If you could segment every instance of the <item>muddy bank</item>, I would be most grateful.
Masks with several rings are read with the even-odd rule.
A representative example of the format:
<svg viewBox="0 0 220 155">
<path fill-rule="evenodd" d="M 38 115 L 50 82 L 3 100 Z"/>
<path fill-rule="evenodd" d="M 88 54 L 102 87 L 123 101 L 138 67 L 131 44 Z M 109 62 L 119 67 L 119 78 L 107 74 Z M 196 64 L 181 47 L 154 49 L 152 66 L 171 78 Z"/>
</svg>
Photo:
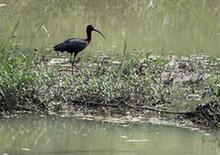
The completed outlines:
<svg viewBox="0 0 220 155">
<path fill-rule="evenodd" d="M 23 112 L 66 116 L 78 113 L 95 118 L 113 118 L 117 119 L 128 118 L 133 119 L 142 118 L 147 121 L 151 118 L 158 118 L 172 120 L 183 123 L 189 120 L 198 126 L 211 127 L 217 127 L 220 118 L 219 115 L 219 68 L 220 70 L 219 60 L 205 55 L 182 57 L 172 56 L 165 58 L 158 56 L 153 56 L 140 51 L 135 54 L 113 58 L 105 56 L 83 60 L 77 64 L 80 69 L 75 68 L 74 75 L 70 75 L 70 67 L 66 59 L 39 59 L 37 66 L 42 67 L 33 75 L 39 77 L 29 83 L 21 85 L 15 89 L 2 85 L 1 90 L 0 109 L 2 116 Z"/>
</svg>

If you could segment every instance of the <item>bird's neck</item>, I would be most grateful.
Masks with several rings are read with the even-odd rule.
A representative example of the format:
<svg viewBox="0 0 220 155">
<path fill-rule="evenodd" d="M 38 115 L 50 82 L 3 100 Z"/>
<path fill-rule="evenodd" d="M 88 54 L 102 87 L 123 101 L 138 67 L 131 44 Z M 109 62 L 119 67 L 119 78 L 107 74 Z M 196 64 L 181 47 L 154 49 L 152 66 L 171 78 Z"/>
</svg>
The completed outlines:
<svg viewBox="0 0 220 155">
<path fill-rule="evenodd" d="M 91 40 L 92 32 L 91 31 L 87 31 L 87 36 L 86 40 L 87 40 L 89 44 Z"/>
</svg>

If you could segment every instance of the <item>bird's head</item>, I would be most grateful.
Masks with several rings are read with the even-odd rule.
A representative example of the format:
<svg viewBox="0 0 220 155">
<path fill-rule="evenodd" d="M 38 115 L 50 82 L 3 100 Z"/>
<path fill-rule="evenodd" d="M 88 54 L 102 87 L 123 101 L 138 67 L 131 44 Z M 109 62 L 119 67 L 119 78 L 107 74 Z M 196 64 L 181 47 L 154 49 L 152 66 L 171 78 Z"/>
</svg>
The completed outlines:
<svg viewBox="0 0 220 155">
<path fill-rule="evenodd" d="M 97 32 L 102 36 L 104 37 L 102 38 L 105 38 L 104 34 L 103 34 L 98 30 L 91 25 L 88 25 L 86 29 L 87 33 L 91 33 L 92 31 L 96 31 Z"/>
</svg>

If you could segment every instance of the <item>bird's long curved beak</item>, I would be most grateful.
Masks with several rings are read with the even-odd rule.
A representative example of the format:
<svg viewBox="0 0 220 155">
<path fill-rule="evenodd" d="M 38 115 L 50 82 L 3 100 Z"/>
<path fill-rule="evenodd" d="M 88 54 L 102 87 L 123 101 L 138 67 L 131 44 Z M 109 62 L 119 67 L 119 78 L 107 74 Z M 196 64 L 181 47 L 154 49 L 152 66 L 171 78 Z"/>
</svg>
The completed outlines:
<svg viewBox="0 0 220 155">
<path fill-rule="evenodd" d="M 103 35 L 103 38 L 105 38 L 104 34 L 99 31 L 100 30 L 94 29 L 94 31 L 98 32 L 102 37 Z"/>
</svg>

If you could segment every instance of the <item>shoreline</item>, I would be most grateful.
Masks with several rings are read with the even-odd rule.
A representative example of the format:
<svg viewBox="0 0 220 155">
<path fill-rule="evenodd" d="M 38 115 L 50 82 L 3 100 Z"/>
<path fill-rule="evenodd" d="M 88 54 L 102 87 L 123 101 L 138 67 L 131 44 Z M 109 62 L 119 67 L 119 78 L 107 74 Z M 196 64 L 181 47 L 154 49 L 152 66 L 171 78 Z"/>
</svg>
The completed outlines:
<svg viewBox="0 0 220 155">
<path fill-rule="evenodd" d="M 220 85 L 216 81 L 219 76 L 218 71 L 220 71 L 220 61 L 204 55 L 184 57 L 172 56 L 166 59 L 140 51 L 134 54 L 127 55 L 125 60 L 123 56 L 117 58 L 101 57 L 85 60 L 79 64 L 80 70 L 75 68 L 73 76 L 68 71 L 70 67 L 68 63 L 65 63 L 65 59 L 53 59 L 44 61 L 38 57 L 34 58 L 38 61 L 38 67 L 27 58 L 25 63 L 19 61 L 20 65 L 24 65 L 24 70 L 21 70 L 21 75 L 18 76 L 13 72 L 8 71 L 6 75 L 0 75 L 3 79 L 3 82 L 10 82 L 6 87 L 1 87 L 1 95 L 0 102 L 2 115 L 12 114 L 18 111 L 24 111 L 32 113 L 53 115 L 54 114 L 60 115 L 60 110 L 67 114 L 73 111 L 77 112 L 79 111 L 87 117 L 87 114 L 98 117 L 103 117 L 110 116 L 110 118 L 130 117 L 131 121 L 140 117 L 150 119 L 152 115 L 164 119 L 179 119 L 180 122 L 187 118 L 200 127 L 209 127 L 218 126 L 219 118 L 218 86 Z M 10 74 L 21 79 L 21 81 L 13 80 L 9 79 Z M 175 116 L 170 116 L 167 114 L 178 114 Z M 181 117 L 177 115 L 185 115 L 188 117 Z M 31 69 L 29 63 L 32 64 Z"/>
</svg>

